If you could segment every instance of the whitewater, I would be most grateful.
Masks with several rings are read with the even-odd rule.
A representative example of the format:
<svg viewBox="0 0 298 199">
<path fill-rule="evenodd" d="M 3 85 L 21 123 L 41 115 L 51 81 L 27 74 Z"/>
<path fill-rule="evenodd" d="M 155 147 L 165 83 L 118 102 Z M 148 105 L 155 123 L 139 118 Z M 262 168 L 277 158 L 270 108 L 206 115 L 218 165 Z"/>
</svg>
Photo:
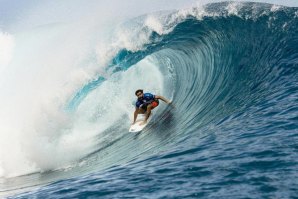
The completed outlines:
<svg viewBox="0 0 298 199">
<path fill-rule="evenodd" d="M 67 1 L 60 3 L 54 1 L 37 3 L 32 1 L 17 11 L 14 3 L 7 3 L 6 8 L 11 10 L 14 17 L 1 10 L 0 30 L 0 197 L 17 198 L 243 198 L 295 198 L 298 194 L 298 136 L 298 9 L 295 4 L 278 5 L 276 1 L 266 2 L 246 2 L 178 1 L 130 2 L 126 4 L 114 1 L 105 5 L 100 1 L 85 3 Z M 152 120 L 141 133 L 134 134 L 127 132 L 132 121 L 136 98 L 133 93 L 140 88 L 152 93 L 164 96 L 172 101 L 175 108 L 162 103 L 154 112 Z"/>
</svg>

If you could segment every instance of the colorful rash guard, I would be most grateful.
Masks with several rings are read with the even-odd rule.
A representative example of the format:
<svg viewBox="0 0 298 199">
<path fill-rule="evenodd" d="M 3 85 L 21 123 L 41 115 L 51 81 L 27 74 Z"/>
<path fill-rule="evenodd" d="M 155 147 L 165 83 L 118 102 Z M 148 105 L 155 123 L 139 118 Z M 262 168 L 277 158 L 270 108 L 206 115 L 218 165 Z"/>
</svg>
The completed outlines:
<svg viewBox="0 0 298 199">
<path fill-rule="evenodd" d="M 155 100 L 155 95 L 154 95 L 150 93 L 144 93 L 144 95 L 142 99 L 138 99 L 136 103 L 136 107 L 139 108 L 145 106 L 146 106 Z"/>
</svg>

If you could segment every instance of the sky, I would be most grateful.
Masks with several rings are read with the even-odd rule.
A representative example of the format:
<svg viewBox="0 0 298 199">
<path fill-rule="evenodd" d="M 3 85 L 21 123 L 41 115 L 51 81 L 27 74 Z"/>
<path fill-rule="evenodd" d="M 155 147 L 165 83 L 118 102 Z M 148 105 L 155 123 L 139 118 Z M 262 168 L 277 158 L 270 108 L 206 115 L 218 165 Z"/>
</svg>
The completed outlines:
<svg viewBox="0 0 298 199">
<path fill-rule="evenodd" d="M 38 21 L 38 16 L 41 15 L 46 18 L 45 23 L 53 23 L 62 20 L 68 21 L 75 20 L 80 17 L 83 12 L 88 13 L 105 13 L 105 15 L 117 16 L 121 17 L 126 16 L 136 16 L 156 11 L 190 7 L 195 5 L 199 5 L 220 1 L 218 0 L 141 0 L 129 0 L 125 1 L 121 0 L 90 0 L 86 1 L 80 0 L 63 0 L 65 1 L 55 0 L 0 0 L 0 30 L 11 30 L 11 25 L 16 23 L 20 24 L 24 23 L 23 26 L 32 25 L 33 21 L 39 24 L 43 22 Z M 254 2 L 264 2 L 294 7 L 298 7 L 298 0 L 254 0 Z M 245 0 L 237 0 L 241 2 Z"/>
</svg>

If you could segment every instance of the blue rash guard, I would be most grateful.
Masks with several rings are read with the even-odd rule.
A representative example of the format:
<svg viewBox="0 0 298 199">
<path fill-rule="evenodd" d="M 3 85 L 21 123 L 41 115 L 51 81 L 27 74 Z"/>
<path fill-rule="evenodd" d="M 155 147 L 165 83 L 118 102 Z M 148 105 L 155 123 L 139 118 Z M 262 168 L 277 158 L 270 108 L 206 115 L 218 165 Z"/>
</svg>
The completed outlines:
<svg viewBox="0 0 298 199">
<path fill-rule="evenodd" d="M 136 107 L 139 108 L 145 106 L 146 106 L 155 100 L 155 95 L 154 95 L 150 93 L 144 93 L 144 95 L 142 99 L 138 99 L 136 103 Z"/>
</svg>

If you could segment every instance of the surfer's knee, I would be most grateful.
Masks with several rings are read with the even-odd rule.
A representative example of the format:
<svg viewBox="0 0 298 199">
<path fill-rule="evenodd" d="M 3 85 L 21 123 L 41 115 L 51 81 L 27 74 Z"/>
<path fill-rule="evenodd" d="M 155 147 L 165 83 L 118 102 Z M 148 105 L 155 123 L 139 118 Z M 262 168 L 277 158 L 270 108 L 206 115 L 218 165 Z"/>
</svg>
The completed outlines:
<svg viewBox="0 0 298 199">
<path fill-rule="evenodd" d="M 145 110 L 141 108 L 138 109 L 138 114 L 142 114 L 145 113 Z"/>
<path fill-rule="evenodd" d="M 151 111 L 153 107 L 152 106 L 151 104 L 147 106 L 147 111 Z"/>
</svg>

